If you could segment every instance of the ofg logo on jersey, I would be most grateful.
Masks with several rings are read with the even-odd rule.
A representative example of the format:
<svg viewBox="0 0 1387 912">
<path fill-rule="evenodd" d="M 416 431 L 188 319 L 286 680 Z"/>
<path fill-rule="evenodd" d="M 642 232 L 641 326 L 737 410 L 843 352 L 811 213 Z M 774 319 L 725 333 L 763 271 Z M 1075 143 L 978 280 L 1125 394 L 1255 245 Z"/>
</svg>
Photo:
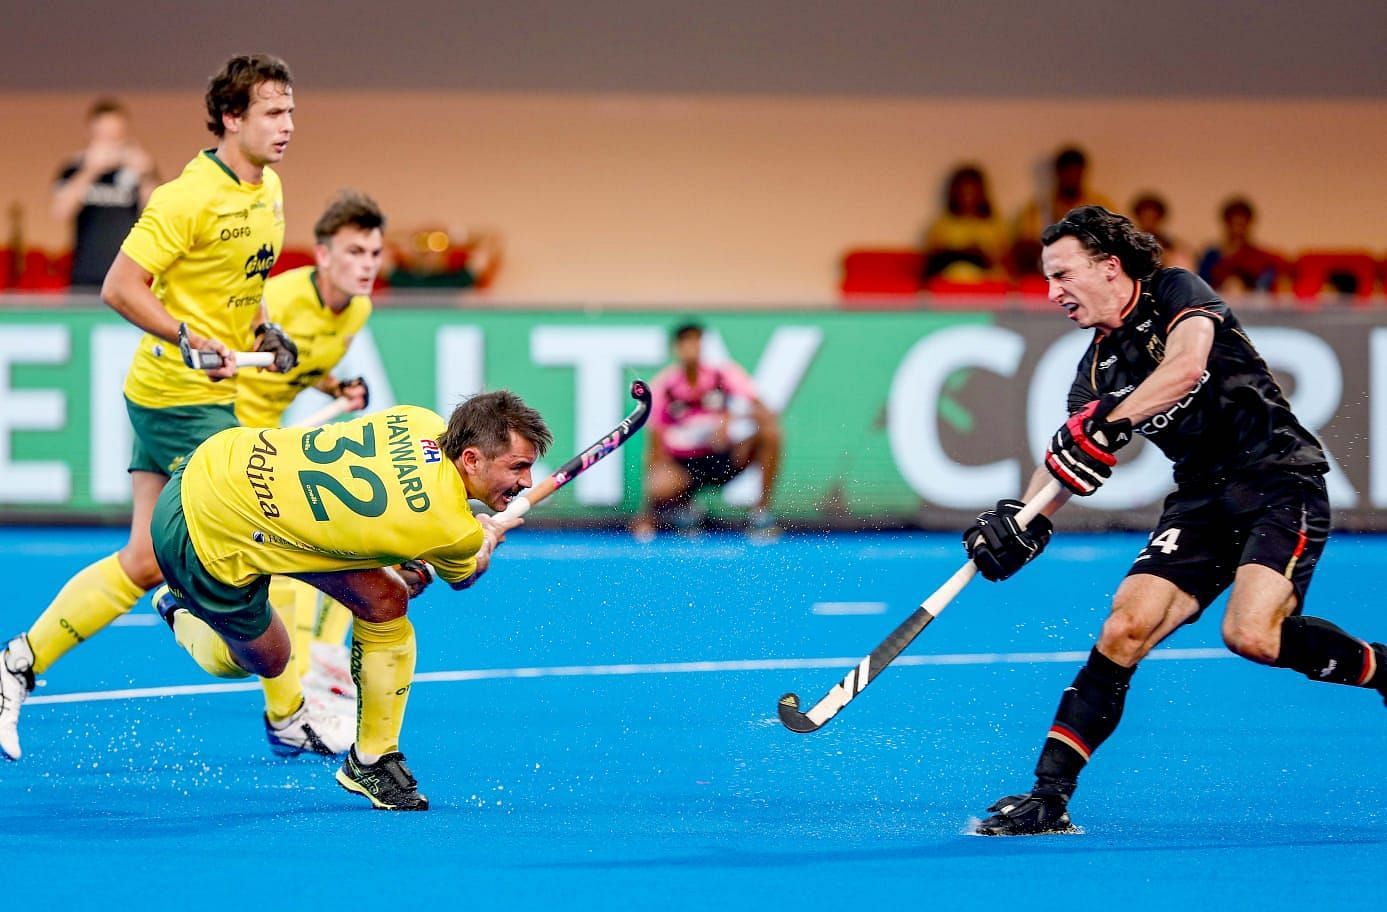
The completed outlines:
<svg viewBox="0 0 1387 912">
<path fill-rule="evenodd" d="M 265 244 L 254 254 L 247 258 L 245 265 L 245 275 L 248 280 L 258 275 L 263 281 L 267 278 L 276 258 L 273 245 Z"/>
</svg>

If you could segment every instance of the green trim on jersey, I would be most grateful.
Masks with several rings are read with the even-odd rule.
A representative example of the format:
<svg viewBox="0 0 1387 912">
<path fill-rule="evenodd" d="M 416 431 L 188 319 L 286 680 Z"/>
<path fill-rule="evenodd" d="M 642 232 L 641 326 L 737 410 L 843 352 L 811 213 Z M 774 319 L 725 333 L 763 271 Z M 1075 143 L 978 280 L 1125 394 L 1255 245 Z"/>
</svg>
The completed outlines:
<svg viewBox="0 0 1387 912">
<path fill-rule="evenodd" d="M 241 184 L 242 182 L 232 169 L 216 155 L 214 149 L 206 149 L 202 154 L 211 160 L 237 184 Z"/>
</svg>

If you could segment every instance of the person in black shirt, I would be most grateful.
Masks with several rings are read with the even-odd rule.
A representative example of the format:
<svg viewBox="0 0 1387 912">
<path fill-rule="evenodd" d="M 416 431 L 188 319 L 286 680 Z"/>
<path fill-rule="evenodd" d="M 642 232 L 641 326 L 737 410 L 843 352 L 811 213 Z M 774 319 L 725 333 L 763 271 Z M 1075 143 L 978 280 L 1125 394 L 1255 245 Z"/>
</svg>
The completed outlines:
<svg viewBox="0 0 1387 912">
<path fill-rule="evenodd" d="M 1199 614 L 1231 585 L 1221 633 L 1230 651 L 1260 664 L 1293 669 L 1313 680 L 1369 688 L 1387 697 L 1387 646 L 1362 642 L 1325 620 L 1301 614 L 1307 590 L 1330 529 L 1330 510 L 1323 476 L 1329 467 L 1319 441 L 1296 420 L 1278 384 L 1227 306 L 1203 280 L 1180 268 L 1161 268 L 1159 243 L 1126 218 L 1094 205 L 1076 208 L 1042 232 L 1042 264 L 1051 300 L 1078 326 L 1095 331 L 1067 398 L 1071 416 L 1055 435 L 1027 490 L 1029 499 L 1055 476 L 1063 492 L 1024 530 L 1014 521 L 1020 501 L 1002 501 L 964 534 L 965 549 L 988 580 L 1007 579 L 1040 552 L 1050 537 L 1050 516 L 1073 494 L 1090 495 L 1110 476 L 1118 451 L 1139 433 L 1172 460 L 1177 488 L 1166 500 L 1160 521 L 1120 586 L 1090 658 L 1064 694 L 1038 760 L 1033 790 L 998 800 L 975 831 L 984 835 L 1022 835 L 1072 831 L 1067 807 L 1082 768 L 1118 724 L 1135 666 L 1164 638 Z"/>
<path fill-rule="evenodd" d="M 61 168 L 53 190 L 52 215 L 60 221 L 75 220 L 71 284 L 77 287 L 100 287 L 121 244 L 159 181 L 152 159 L 130 136 L 128 114 L 120 103 L 111 99 L 101 99 L 94 103 L 88 114 L 89 145 Z"/>
</svg>

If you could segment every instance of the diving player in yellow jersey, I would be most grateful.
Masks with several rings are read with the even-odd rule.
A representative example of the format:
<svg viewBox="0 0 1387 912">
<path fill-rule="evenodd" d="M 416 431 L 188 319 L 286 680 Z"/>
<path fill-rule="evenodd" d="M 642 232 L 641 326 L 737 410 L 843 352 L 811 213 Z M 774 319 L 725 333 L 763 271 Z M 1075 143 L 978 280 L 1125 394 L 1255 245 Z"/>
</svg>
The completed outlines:
<svg viewBox="0 0 1387 912">
<path fill-rule="evenodd" d="M 109 306 L 144 331 L 123 389 L 136 438 L 130 469 L 133 505 L 130 537 L 123 549 L 78 572 L 26 632 L 11 640 L 0 655 L 0 753 L 14 761 L 22 755 L 17 729 L 21 705 L 39 675 L 75 646 L 93 636 L 126 612 L 161 579 L 149 533 L 150 514 L 169 476 L 204 438 L 235 424 L 235 350 L 245 350 L 254 339 L 256 349 L 275 353 L 275 370 L 290 370 L 296 362 L 296 348 L 286 333 L 270 321 L 261 300 L 266 277 L 284 240 L 283 198 L 279 178 L 269 166 L 280 161 L 293 134 L 294 104 L 291 73 L 283 60 L 265 55 L 232 57 L 210 81 L 205 97 L 209 129 L 218 138 L 216 147 L 199 153 L 174 180 L 156 189 L 108 271 L 100 294 Z M 181 322 L 188 323 L 192 346 L 219 352 L 224 366 L 202 372 L 185 367 L 176 341 Z"/>
<path fill-rule="evenodd" d="M 553 439 L 541 416 L 509 391 L 478 394 L 455 408 L 447 422 L 426 408 L 401 406 L 320 428 L 230 429 L 209 438 L 173 476 L 154 508 L 151 527 L 156 557 L 171 590 L 157 605 L 181 646 L 209 673 L 222 677 L 282 674 L 290 659 L 291 638 L 267 599 L 270 575 L 293 575 L 340 601 L 354 613 L 352 670 L 358 689 L 357 739 L 336 778 L 343 787 L 368 797 L 377 809 L 425 810 L 428 806 L 398 747 L 415 661 L 415 643 L 407 612 L 408 600 L 430 582 L 434 571 L 457 590 L 471 587 L 485 571 L 507 527 L 470 511 L 469 498 L 498 511 L 532 483 L 531 468 Z"/>
<path fill-rule="evenodd" d="M 302 390 L 312 387 L 328 395 L 345 399 L 351 412 L 365 408 L 370 398 L 364 378 L 339 380 L 333 372 L 373 310 L 369 296 L 382 263 L 384 216 L 375 201 L 359 192 L 343 191 L 325 210 L 314 226 L 316 264 L 270 277 L 265 286 L 265 301 L 271 320 L 284 328 L 299 345 L 299 365 L 286 373 L 248 372 L 240 377 L 235 412 L 245 427 L 280 427 L 284 414 Z M 355 688 L 351 681 L 344 639 L 351 625 L 351 612 L 311 586 L 288 577 L 275 577 L 270 586 L 271 601 L 293 638 L 293 666 L 280 678 L 265 681 L 268 714 L 302 702 L 305 687 L 323 695 L 325 708 L 355 716 Z M 329 747 L 337 747 L 329 732 L 318 731 Z M 347 732 L 338 752 L 344 752 L 350 743 L 349 726 Z M 276 734 L 267 729 L 273 746 Z"/>
</svg>

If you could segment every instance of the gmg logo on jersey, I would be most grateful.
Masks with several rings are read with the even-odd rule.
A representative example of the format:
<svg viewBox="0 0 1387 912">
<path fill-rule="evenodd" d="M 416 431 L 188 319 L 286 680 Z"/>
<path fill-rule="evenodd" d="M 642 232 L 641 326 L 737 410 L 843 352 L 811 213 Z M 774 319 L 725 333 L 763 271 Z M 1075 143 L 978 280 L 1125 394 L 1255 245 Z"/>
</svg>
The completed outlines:
<svg viewBox="0 0 1387 912">
<path fill-rule="evenodd" d="M 442 461 L 442 456 L 441 451 L 438 445 L 434 440 L 421 438 L 420 443 L 423 454 L 423 460 L 425 464 L 436 463 Z"/>
<path fill-rule="evenodd" d="M 247 258 L 245 265 L 245 276 L 249 279 L 259 275 L 262 280 L 266 279 L 276 259 L 276 255 L 272 246 L 264 243 L 256 253 Z"/>
</svg>

